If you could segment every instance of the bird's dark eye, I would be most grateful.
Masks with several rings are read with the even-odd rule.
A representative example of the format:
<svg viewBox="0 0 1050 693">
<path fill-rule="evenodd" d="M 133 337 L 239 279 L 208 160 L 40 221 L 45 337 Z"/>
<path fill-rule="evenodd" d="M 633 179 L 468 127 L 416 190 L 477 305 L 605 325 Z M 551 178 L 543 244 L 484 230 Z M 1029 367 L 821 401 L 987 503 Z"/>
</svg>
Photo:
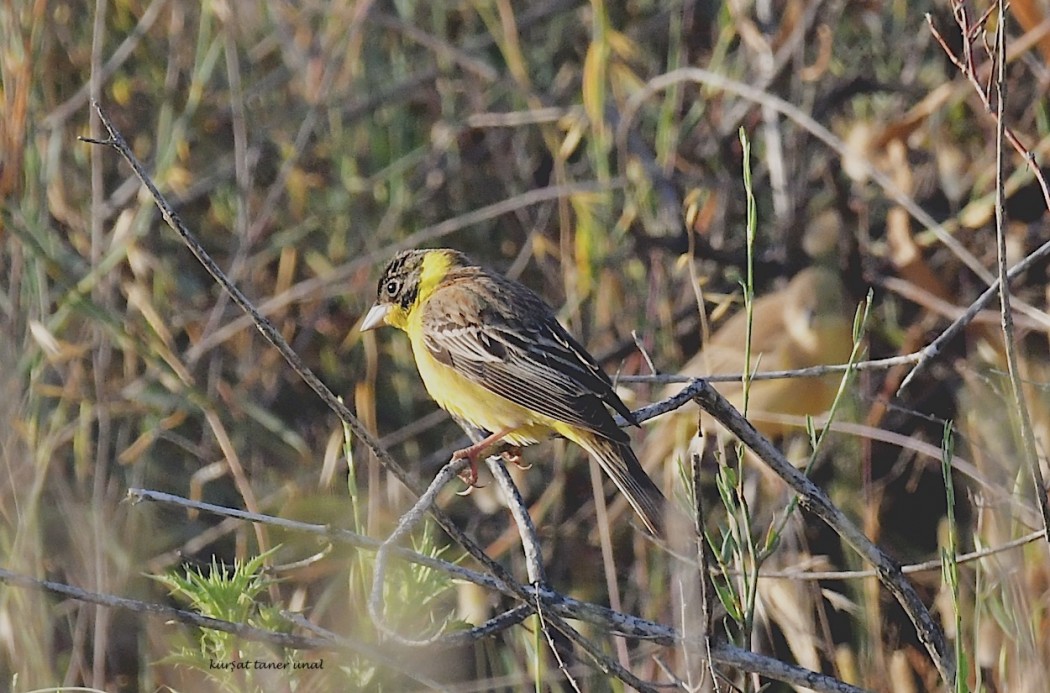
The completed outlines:
<svg viewBox="0 0 1050 693">
<path fill-rule="evenodd" d="M 387 296 L 392 297 L 396 296 L 400 289 L 401 285 L 400 280 L 392 279 L 385 283 L 384 290 Z"/>
</svg>

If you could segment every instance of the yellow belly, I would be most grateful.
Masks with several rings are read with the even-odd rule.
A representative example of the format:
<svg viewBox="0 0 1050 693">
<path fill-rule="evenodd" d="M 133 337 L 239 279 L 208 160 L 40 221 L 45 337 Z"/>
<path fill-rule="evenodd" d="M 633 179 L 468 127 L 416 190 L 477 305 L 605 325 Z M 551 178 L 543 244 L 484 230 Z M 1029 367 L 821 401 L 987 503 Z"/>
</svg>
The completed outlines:
<svg viewBox="0 0 1050 693">
<path fill-rule="evenodd" d="M 554 433 L 565 435 L 569 427 L 564 423 L 530 410 L 480 386 L 450 367 L 436 360 L 422 342 L 419 330 L 410 330 L 411 341 L 418 371 L 429 394 L 439 406 L 454 416 L 492 433 L 513 429 L 504 439 L 515 445 L 528 445 L 550 437 Z M 570 440 L 576 437 L 569 435 Z"/>
</svg>

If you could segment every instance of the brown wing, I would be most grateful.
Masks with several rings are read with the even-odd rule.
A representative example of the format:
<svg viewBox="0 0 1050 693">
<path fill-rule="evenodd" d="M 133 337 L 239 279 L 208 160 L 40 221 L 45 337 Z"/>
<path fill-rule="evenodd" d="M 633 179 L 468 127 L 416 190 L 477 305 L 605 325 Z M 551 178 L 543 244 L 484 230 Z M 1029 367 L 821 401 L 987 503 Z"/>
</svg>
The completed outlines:
<svg viewBox="0 0 1050 693">
<path fill-rule="evenodd" d="M 634 416 L 616 394 L 608 377 L 589 354 L 560 325 L 542 299 L 523 286 L 479 268 L 470 267 L 452 272 L 442 286 L 435 290 L 423 308 L 424 343 L 434 357 L 490 391 L 515 403 L 559 421 L 588 430 L 611 440 L 626 441 L 628 436 L 617 427 L 606 405 L 610 406 L 634 424 Z"/>
</svg>

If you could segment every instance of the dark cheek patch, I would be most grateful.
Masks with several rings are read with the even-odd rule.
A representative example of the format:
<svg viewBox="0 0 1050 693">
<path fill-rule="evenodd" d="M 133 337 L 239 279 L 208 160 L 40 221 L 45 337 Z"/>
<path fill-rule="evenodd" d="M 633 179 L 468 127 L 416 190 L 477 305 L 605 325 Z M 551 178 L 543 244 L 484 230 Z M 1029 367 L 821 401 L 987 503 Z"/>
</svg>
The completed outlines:
<svg viewBox="0 0 1050 693">
<path fill-rule="evenodd" d="M 418 295 L 418 283 L 414 283 L 402 289 L 402 294 L 399 301 L 401 308 L 407 311 L 414 303 Z"/>
</svg>

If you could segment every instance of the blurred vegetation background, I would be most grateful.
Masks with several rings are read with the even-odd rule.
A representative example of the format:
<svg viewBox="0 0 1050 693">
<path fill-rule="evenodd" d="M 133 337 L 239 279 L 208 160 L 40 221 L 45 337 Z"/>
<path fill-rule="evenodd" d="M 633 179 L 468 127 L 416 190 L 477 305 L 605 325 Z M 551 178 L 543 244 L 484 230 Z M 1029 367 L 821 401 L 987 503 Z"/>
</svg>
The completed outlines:
<svg viewBox="0 0 1050 693">
<path fill-rule="evenodd" d="M 865 348 L 871 358 L 913 353 L 987 286 L 976 271 L 907 212 L 866 167 L 879 171 L 994 272 L 994 121 L 927 26 L 926 13 L 956 54 L 965 43 L 947 2 L 544 0 L 233 2 L 15 0 L 0 7 L 0 239 L 0 388 L 0 568 L 100 592 L 185 606 L 149 575 L 246 559 L 279 544 L 272 562 L 286 563 L 321 551 L 317 542 L 168 507 L 123 502 L 128 488 L 143 487 L 386 536 L 412 497 L 357 444 L 351 456 L 368 513 L 357 525 L 349 508 L 340 424 L 257 333 L 191 257 L 115 152 L 76 139 L 103 136 L 88 101 L 96 97 L 205 247 L 317 372 L 421 479 L 430 478 L 462 435 L 423 392 L 403 334 L 356 332 L 383 265 L 399 248 L 448 245 L 523 281 L 541 293 L 611 374 L 642 374 L 678 371 L 702 344 L 696 280 L 713 330 L 737 308 L 747 262 L 739 127 L 749 134 L 758 211 L 754 291 L 767 295 L 805 267 L 819 263 L 842 276 L 850 307 L 874 290 Z M 905 369 L 863 371 L 850 384 L 839 428 L 821 450 L 813 475 L 873 539 L 904 563 L 938 558 L 947 505 L 938 452 L 946 422 L 955 421 L 957 502 L 963 549 L 994 547 L 1037 528 L 1005 379 L 997 315 L 985 314 L 900 397 L 892 397 Z M 325 670 L 230 681 L 174 657 L 198 637 L 188 626 L 0 586 L 0 685 L 17 691 L 64 684 L 110 690 L 405 689 L 404 674 L 358 656 L 327 657 Z M 938 679 L 907 620 L 872 578 L 819 582 L 762 580 L 758 625 L 747 646 L 875 690 L 930 690 Z M 589 468 L 578 450 L 552 442 L 526 454 L 536 465 L 520 478 L 542 534 L 551 583 L 561 591 L 674 625 L 666 561 L 592 491 Z M 985 690 L 1046 691 L 1049 567 L 1045 547 L 1028 545 L 962 566 L 963 607 L 951 611 L 937 570 L 913 576 L 923 595 L 966 647 L 965 681 Z M 547 645 L 518 627 L 467 651 L 398 653 L 402 666 L 448 682 L 452 690 L 515 690 L 537 677 L 562 689 Z M 1050 7 L 1038 0 L 1014 0 L 1010 7 L 1007 122 L 1042 162 L 1050 140 Z M 334 631 L 374 640 L 347 548 L 279 576 L 258 596 Z M 1012 288 L 1031 308 L 1019 321 L 1026 395 L 1040 444 L 1048 443 L 1046 262 L 1038 262 Z M 1012 263 L 1050 238 L 1043 200 L 1022 157 L 1007 151 L 1007 241 Z M 524 576 L 515 531 L 496 500 L 451 495 L 441 504 L 517 575 Z M 861 568 L 824 526 L 797 512 L 771 567 Z M 653 80 L 683 67 L 701 67 L 791 103 L 846 143 L 835 150 L 771 107 L 686 79 L 643 93 Z M 634 642 L 607 648 L 644 678 L 666 680 L 658 660 L 678 669 L 673 649 Z M 497 605 L 493 596 L 447 586 L 432 607 L 476 622 Z M 789 498 L 781 484 L 765 481 L 752 497 L 757 528 L 767 526 Z M 616 687 L 560 643 L 559 652 L 584 689 Z M 633 407 L 653 401 L 660 388 L 635 381 L 620 388 Z M 991 73 L 983 29 L 972 36 L 975 67 L 984 84 Z M 682 492 L 674 462 L 666 458 L 655 475 Z M 601 521 L 611 525 L 614 563 L 596 533 Z M 973 23 L 988 8 L 967 4 Z"/>
</svg>

